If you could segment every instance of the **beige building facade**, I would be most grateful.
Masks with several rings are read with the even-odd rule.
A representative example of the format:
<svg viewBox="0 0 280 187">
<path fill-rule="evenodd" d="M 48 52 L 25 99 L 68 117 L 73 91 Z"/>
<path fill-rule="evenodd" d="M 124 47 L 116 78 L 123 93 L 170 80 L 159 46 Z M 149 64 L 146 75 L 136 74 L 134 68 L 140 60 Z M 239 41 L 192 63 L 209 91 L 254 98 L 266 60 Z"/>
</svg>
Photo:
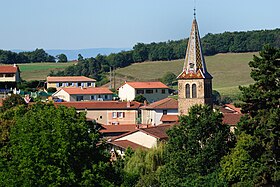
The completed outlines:
<svg viewBox="0 0 280 187">
<path fill-rule="evenodd" d="M 139 116 L 139 109 L 141 105 L 141 103 L 135 102 L 130 102 L 110 101 L 83 101 L 79 102 L 67 102 L 55 103 L 55 105 L 63 105 L 69 107 L 75 107 L 77 112 L 86 112 L 86 116 L 88 120 L 94 120 L 98 123 L 104 125 L 137 125 Z"/>
</svg>

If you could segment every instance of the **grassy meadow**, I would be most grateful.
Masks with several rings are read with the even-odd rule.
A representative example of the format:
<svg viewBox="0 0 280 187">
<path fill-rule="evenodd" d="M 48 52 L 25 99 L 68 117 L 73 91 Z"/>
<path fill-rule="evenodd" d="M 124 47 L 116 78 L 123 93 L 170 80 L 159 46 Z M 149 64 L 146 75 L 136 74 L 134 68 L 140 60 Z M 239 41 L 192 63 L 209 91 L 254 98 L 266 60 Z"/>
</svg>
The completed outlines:
<svg viewBox="0 0 280 187">
<path fill-rule="evenodd" d="M 208 70 L 213 77 L 213 89 L 218 90 L 222 95 L 226 95 L 234 97 L 238 95 L 239 91 L 238 86 L 241 85 L 247 85 L 253 82 L 250 76 L 250 69 L 247 63 L 252 60 L 253 56 L 258 54 L 256 53 L 227 53 L 225 54 L 219 54 L 212 56 L 206 56 L 205 59 Z M 164 74 L 169 71 L 174 73 L 177 75 L 182 71 L 184 60 L 166 61 L 148 62 L 140 63 L 136 63 L 128 67 L 122 68 L 116 70 L 116 77 L 117 82 L 122 82 L 117 79 L 123 80 L 146 81 L 158 80 L 163 77 Z"/>
<path fill-rule="evenodd" d="M 47 63 L 34 63 L 18 64 L 19 67 L 21 72 L 21 78 L 24 80 L 29 80 L 27 81 L 34 80 L 45 80 L 48 74 L 52 71 L 56 71 L 63 70 L 67 67 L 76 63 L 72 62 L 64 63 L 49 63 L 45 62 Z"/>
</svg>

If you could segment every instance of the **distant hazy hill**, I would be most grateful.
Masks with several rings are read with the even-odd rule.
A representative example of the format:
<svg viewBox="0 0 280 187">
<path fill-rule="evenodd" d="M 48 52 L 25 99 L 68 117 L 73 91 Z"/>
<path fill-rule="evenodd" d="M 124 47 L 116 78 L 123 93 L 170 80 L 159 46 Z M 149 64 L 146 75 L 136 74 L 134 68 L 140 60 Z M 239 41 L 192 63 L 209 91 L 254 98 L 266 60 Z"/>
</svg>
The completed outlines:
<svg viewBox="0 0 280 187">
<path fill-rule="evenodd" d="M 97 54 L 108 55 L 111 53 L 116 53 L 120 52 L 124 50 L 129 50 L 129 48 L 91 48 L 89 49 L 83 49 L 71 50 L 55 49 L 45 50 L 47 53 L 53 56 L 55 56 L 62 53 L 66 55 L 69 60 L 73 60 L 77 59 L 78 54 L 81 54 L 84 58 L 95 57 Z M 14 52 L 21 52 L 25 50 L 23 50 L 11 50 Z"/>
</svg>

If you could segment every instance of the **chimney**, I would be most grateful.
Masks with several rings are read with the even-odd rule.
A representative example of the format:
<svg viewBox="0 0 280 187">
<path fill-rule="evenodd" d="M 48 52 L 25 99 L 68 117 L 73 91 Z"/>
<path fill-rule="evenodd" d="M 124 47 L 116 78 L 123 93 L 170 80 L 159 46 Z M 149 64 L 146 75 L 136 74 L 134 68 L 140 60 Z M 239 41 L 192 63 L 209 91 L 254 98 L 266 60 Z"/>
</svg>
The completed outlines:
<svg viewBox="0 0 280 187">
<path fill-rule="evenodd" d="M 130 101 L 127 101 L 127 108 L 130 108 L 131 106 L 131 105 Z"/>
<path fill-rule="evenodd" d="M 13 67 L 16 67 L 16 64 L 14 64 Z"/>
<path fill-rule="evenodd" d="M 147 100 L 144 101 L 144 106 L 147 106 Z"/>
</svg>

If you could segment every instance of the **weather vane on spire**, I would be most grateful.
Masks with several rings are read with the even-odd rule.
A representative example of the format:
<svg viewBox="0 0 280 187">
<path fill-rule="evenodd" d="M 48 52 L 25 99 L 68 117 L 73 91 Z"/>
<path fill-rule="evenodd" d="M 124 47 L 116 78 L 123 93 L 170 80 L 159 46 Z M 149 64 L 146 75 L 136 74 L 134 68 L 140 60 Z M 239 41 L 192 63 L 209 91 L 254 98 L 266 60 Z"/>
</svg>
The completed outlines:
<svg viewBox="0 0 280 187">
<path fill-rule="evenodd" d="M 193 8 L 194 12 L 194 19 L 196 19 L 196 0 L 194 0 L 194 10 Z"/>
</svg>

